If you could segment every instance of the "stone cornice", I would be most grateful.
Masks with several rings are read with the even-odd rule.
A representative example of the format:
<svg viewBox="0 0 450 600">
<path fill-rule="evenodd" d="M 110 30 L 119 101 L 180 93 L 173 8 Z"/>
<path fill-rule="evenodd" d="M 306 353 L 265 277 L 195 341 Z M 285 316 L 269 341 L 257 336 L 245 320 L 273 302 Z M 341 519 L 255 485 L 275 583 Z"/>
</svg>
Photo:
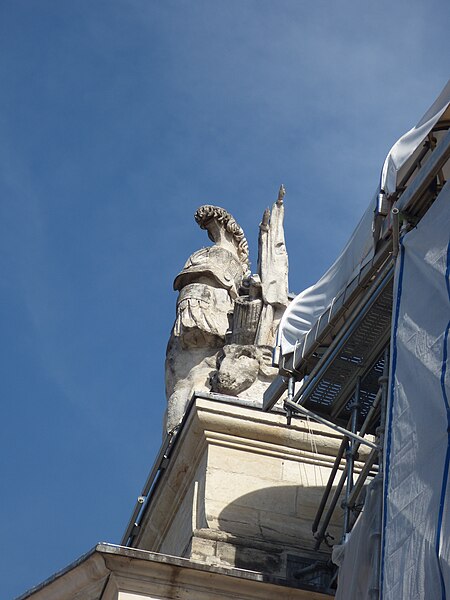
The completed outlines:
<svg viewBox="0 0 450 600">
<path fill-rule="evenodd" d="M 188 490 L 192 485 L 193 479 L 201 460 L 208 461 L 209 448 L 229 448 L 249 454 L 319 467 L 331 468 L 341 441 L 340 436 L 333 431 L 321 425 L 297 419 L 288 428 L 284 414 L 265 413 L 250 404 L 228 402 L 203 394 L 194 399 L 170 454 L 170 459 L 164 469 L 141 518 L 139 531 L 134 541 L 135 546 L 159 551 Z M 362 464 L 356 464 L 357 471 Z M 299 479 L 298 486 L 303 485 Z M 208 468 L 205 462 L 204 469 Z M 197 528 L 194 522 L 193 529 Z"/>
<path fill-rule="evenodd" d="M 135 549 L 101 543 L 90 552 L 58 574 L 20 597 L 20 600 L 112 600 L 117 598 L 120 591 L 141 594 L 150 598 L 157 596 L 168 600 L 195 596 L 199 600 L 238 598 L 242 600 L 261 600 L 282 595 L 285 600 L 326 600 L 329 596 L 310 590 L 289 587 L 280 579 L 241 569 L 205 565 L 191 560 Z"/>
</svg>

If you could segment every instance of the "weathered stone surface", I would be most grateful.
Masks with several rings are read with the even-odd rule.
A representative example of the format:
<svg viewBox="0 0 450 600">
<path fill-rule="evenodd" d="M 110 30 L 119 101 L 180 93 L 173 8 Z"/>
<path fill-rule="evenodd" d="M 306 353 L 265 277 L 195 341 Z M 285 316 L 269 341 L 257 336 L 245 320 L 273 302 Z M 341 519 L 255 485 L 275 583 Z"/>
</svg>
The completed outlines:
<svg viewBox="0 0 450 600">
<path fill-rule="evenodd" d="M 219 368 L 213 376 L 211 388 L 213 391 L 229 395 L 236 396 L 251 386 L 255 381 L 258 375 L 259 369 L 259 351 L 255 346 L 245 345 L 236 345 L 232 344 L 224 347 L 219 359 Z"/>
<path fill-rule="evenodd" d="M 173 330 L 174 337 L 179 338 L 183 349 L 206 347 L 219 347 L 223 345 L 226 333 L 229 327 L 229 320 L 228 316 L 233 310 L 233 303 L 227 290 L 214 287 L 213 282 L 202 276 L 203 282 L 189 283 L 181 289 L 177 302 L 177 315 Z"/>
<path fill-rule="evenodd" d="M 243 345 L 248 344 L 252 345 L 255 341 L 255 337 L 259 322 L 263 305 L 261 298 L 252 298 L 248 296 L 244 296 L 236 299 L 234 306 L 233 320 L 232 325 L 232 332 L 229 341 L 230 344 L 236 344 Z"/>
<path fill-rule="evenodd" d="M 194 391 L 208 391 L 210 387 L 210 380 L 216 370 L 217 358 L 217 348 L 192 348 L 188 353 L 183 349 L 180 340 L 174 336 L 169 343 L 166 356 L 166 392 L 168 399 L 166 418 L 166 430 L 170 431 L 179 424 Z"/>
<path fill-rule="evenodd" d="M 177 427 L 194 392 L 211 391 L 246 398 L 260 399 L 277 372 L 272 366 L 272 352 L 275 341 L 277 325 L 287 305 L 288 266 L 283 227 L 284 211 L 282 185 L 278 198 L 271 211 L 267 208 L 260 226 L 258 268 L 258 273 L 250 275 L 247 243 L 243 231 L 230 214 L 220 207 L 205 205 L 197 210 L 195 218 L 201 228 L 206 229 L 214 245 L 197 251 L 189 258 L 180 274 L 175 278 L 174 289 L 179 291 L 176 318 L 168 345 L 166 359 L 166 394 L 168 402 L 166 428 L 168 432 Z"/>
<path fill-rule="evenodd" d="M 258 345 L 274 345 L 277 326 L 288 304 L 288 258 L 284 234 L 284 202 L 285 190 L 283 184 L 279 191 L 278 198 L 271 211 L 266 210 L 260 225 L 258 267 L 258 271 L 261 281 L 261 292 L 264 305 L 255 342 Z"/>
<path fill-rule="evenodd" d="M 265 348 L 252 345 L 243 345 L 231 344 L 224 347 L 222 351 L 218 353 L 218 367 L 211 379 L 211 390 L 222 394 L 258 399 L 262 399 L 262 394 L 265 388 L 269 385 L 276 373 L 276 369 L 271 366 L 271 347 Z"/>
<path fill-rule="evenodd" d="M 174 449 L 142 522 L 141 529 L 134 543 L 139 548 L 200 560 L 210 565 L 250 568 L 282 577 L 286 574 L 287 556 L 327 559 L 327 551 L 315 553 L 311 526 L 340 442 L 340 437 L 319 425 L 298 420 L 288 429 L 283 415 L 263 413 L 253 408 L 246 408 L 221 401 L 198 398 L 192 406 Z M 333 519 L 329 531 L 338 538 L 341 532 Z"/>
<path fill-rule="evenodd" d="M 166 357 L 166 393 L 168 401 L 166 428 L 169 432 L 179 424 L 189 401 L 194 391 L 205 391 L 210 389 L 210 380 L 216 366 L 217 351 L 225 345 L 225 336 L 228 330 L 235 299 L 244 276 L 248 275 L 248 247 L 242 230 L 231 215 L 221 208 L 207 205 L 199 208 L 195 217 L 200 226 L 208 231 L 210 238 L 215 242 L 214 246 L 197 251 L 190 257 L 180 274 L 175 279 L 174 288 L 179 291 L 176 319 L 168 345 Z"/>
</svg>

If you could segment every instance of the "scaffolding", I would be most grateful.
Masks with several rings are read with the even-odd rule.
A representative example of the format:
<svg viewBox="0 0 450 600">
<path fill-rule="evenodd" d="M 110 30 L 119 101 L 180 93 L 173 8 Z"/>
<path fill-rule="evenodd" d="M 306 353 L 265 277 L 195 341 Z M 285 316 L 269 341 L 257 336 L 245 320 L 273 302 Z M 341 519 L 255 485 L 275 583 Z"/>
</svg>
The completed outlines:
<svg viewBox="0 0 450 600">
<path fill-rule="evenodd" d="M 389 205 L 381 219 L 375 219 L 376 245 L 373 259 L 362 268 L 357 276 L 345 286 L 305 336 L 298 341 L 293 352 L 282 357 L 279 363 L 279 375 L 265 393 L 263 409 L 267 411 L 283 402 L 289 425 L 293 417 L 309 417 L 341 433 L 342 440 L 311 527 L 317 550 L 324 543 L 330 545 L 329 525 L 338 508 L 343 508 L 341 544 L 345 542 L 364 504 L 363 496 L 366 484 L 377 476 L 383 479 L 383 452 L 388 383 L 394 270 L 398 252 L 399 236 L 416 226 L 438 196 L 450 173 L 450 120 L 441 118 L 415 153 L 398 183 L 396 193 L 389 197 Z M 379 599 L 380 581 L 381 509 L 380 505 L 378 520 L 378 551 L 370 597 Z M 369 448 L 359 475 L 355 474 L 355 460 L 361 460 L 358 451 L 362 444 Z"/>
<path fill-rule="evenodd" d="M 370 259 L 363 263 L 354 277 L 343 287 L 305 335 L 296 343 L 293 351 L 278 359 L 279 375 L 264 393 L 263 411 L 284 408 L 288 424 L 295 418 L 310 418 L 338 432 L 342 437 L 311 526 L 311 533 L 317 552 L 324 545 L 332 546 L 329 523 L 336 523 L 336 512 L 342 509 L 341 539 L 334 541 L 334 551 L 337 546 L 344 547 L 349 535 L 356 530 L 371 500 L 376 512 L 371 533 L 376 548 L 368 598 L 379 598 L 380 590 L 381 522 L 381 501 L 376 504 L 371 490 L 384 487 L 383 453 L 388 394 L 389 371 L 394 288 L 394 274 L 401 234 L 415 227 L 439 195 L 450 174 L 450 107 L 445 112 L 410 157 L 399 177 L 396 190 L 388 196 L 381 193 L 374 221 L 374 247 Z M 138 537 L 146 511 L 171 457 L 189 413 L 189 406 L 182 422 L 165 440 L 135 506 L 121 543 L 131 547 Z M 294 578 L 304 581 L 306 576 L 316 590 L 329 592 L 336 587 L 337 570 L 318 560 L 299 569 L 297 562 L 289 567 Z M 207 398 L 221 402 L 230 398 L 210 393 Z M 248 406 L 248 402 L 235 398 L 232 403 Z"/>
</svg>

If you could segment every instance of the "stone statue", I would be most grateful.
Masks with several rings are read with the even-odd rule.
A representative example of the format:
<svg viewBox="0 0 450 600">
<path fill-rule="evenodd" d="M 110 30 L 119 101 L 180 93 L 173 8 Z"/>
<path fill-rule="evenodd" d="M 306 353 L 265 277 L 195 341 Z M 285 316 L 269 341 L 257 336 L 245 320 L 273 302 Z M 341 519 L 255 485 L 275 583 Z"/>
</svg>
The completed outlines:
<svg viewBox="0 0 450 600">
<path fill-rule="evenodd" d="M 202 229 L 206 229 L 214 245 L 197 251 L 189 258 L 180 274 L 175 278 L 174 289 L 179 291 L 175 322 L 168 345 L 166 357 L 166 393 L 168 401 L 167 418 L 167 431 L 177 426 L 194 391 L 210 391 L 210 377 L 216 368 L 218 350 L 223 348 L 234 306 L 234 300 L 238 297 L 240 285 L 249 272 L 248 246 L 243 231 L 230 214 L 220 207 L 206 205 L 200 207 L 195 214 L 195 219 Z"/>
<path fill-rule="evenodd" d="M 194 391 L 209 391 L 262 401 L 262 394 L 278 372 L 272 365 L 272 355 L 277 325 L 288 303 L 288 265 L 283 226 L 285 188 L 281 186 L 278 198 L 271 211 L 266 209 L 260 226 L 258 264 L 258 273 L 252 275 L 250 270 L 248 244 L 241 228 L 230 214 L 222 208 L 210 205 L 200 206 L 195 215 L 195 219 L 201 228 L 206 230 L 214 245 L 197 251 L 189 258 L 180 274 L 175 278 L 174 289 L 178 291 L 176 318 L 168 345 L 166 359 L 167 431 L 173 430 L 181 420 Z"/>
<path fill-rule="evenodd" d="M 258 256 L 258 274 L 250 276 L 244 284 L 242 295 L 235 302 L 232 330 L 229 342 L 219 354 L 217 372 L 212 376 L 211 387 L 213 391 L 262 401 L 262 395 L 277 373 L 277 369 L 272 366 L 272 354 L 275 343 L 277 326 L 288 304 L 288 260 L 283 229 L 285 188 L 281 185 L 276 203 L 272 207 L 265 210 L 260 226 Z"/>
</svg>

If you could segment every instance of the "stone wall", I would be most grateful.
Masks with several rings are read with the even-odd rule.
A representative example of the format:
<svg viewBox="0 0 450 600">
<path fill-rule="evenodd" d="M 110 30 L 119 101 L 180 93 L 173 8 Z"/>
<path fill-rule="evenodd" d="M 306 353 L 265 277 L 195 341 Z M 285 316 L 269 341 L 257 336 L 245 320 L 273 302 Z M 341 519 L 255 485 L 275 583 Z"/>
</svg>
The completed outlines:
<svg viewBox="0 0 450 600">
<path fill-rule="evenodd" d="M 280 577 L 288 577 L 288 561 L 328 561 L 329 548 L 316 552 L 311 527 L 340 442 L 340 437 L 322 426 L 297 419 L 288 428 L 284 414 L 266 414 L 255 408 L 234 404 L 231 397 L 228 402 L 212 400 L 206 394 L 194 401 L 163 475 L 148 505 L 134 546 L 143 549 L 186 557 L 211 565 L 249 569 Z M 330 526 L 330 533 L 338 540 L 342 534 L 339 511 Z"/>
</svg>

